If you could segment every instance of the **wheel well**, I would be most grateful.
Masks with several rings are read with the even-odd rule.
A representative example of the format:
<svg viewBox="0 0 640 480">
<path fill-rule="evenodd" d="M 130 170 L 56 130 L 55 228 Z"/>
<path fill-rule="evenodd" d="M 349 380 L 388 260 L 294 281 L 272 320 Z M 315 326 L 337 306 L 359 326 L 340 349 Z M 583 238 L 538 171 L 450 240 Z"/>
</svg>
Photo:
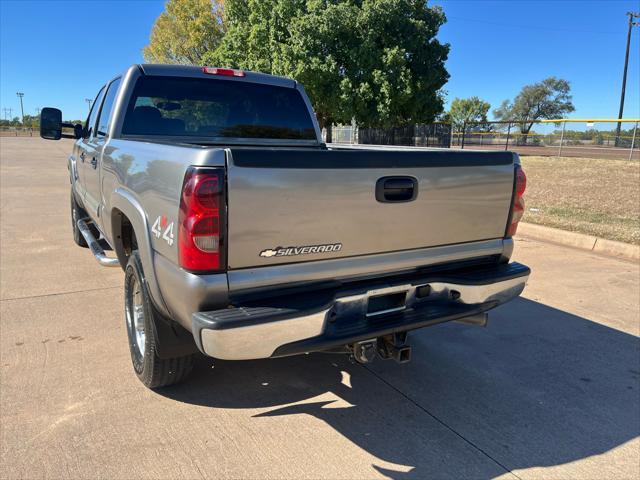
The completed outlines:
<svg viewBox="0 0 640 480">
<path fill-rule="evenodd" d="M 114 208 L 112 214 L 112 225 L 115 250 L 123 270 L 126 267 L 129 257 L 133 251 L 138 249 L 137 239 L 131 222 L 123 212 Z"/>
</svg>

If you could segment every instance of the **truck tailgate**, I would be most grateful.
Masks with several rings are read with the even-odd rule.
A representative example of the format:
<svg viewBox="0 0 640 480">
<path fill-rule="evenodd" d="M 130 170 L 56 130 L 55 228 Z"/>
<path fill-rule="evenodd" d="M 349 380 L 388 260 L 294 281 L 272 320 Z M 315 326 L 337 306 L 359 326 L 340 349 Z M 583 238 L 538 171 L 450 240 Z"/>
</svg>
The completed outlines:
<svg viewBox="0 0 640 480">
<path fill-rule="evenodd" d="M 247 148 L 232 148 L 227 152 L 228 184 L 228 268 L 237 269 L 372 254 L 500 238 L 504 236 L 509 213 L 514 181 L 514 155 L 509 152 L 334 150 Z"/>
</svg>

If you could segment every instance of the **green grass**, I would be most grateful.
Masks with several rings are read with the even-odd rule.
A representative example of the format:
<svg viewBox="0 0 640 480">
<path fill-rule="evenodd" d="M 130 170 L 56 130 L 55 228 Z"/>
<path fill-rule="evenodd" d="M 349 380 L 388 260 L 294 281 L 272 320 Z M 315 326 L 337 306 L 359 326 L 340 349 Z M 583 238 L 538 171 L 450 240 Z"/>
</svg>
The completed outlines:
<svg viewBox="0 0 640 480">
<path fill-rule="evenodd" d="M 528 179 L 525 195 L 526 209 L 524 221 L 537 224 L 594 235 L 599 237 L 636 244 L 640 244 L 640 164 L 636 161 L 607 160 L 578 158 L 532 157 L 522 157 L 522 164 Z"/>
</svg>

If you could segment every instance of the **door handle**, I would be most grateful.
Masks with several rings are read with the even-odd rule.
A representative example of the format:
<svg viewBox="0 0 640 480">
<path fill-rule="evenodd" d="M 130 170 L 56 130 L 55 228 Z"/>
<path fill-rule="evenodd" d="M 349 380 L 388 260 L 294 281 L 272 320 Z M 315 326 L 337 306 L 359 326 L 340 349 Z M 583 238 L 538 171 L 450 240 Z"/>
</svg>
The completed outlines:
<svg viewBox="0 0 640 480">
<path fill-rule="evenodd" d="M 91 163 L 92 166 L 95 170 L 97 167 L 97 157 L 93 157 L 90 163 Z"/>
<path fill-rule="evenodd" d="M 416 178 L 408 176 L 391 176 L 380 178 L 376 184 L 376 200 L 382 203 L 395 203 L 408 202 L 413 200 L 417 197 L 418 191 L 418 183 Z"/>
<path fill-rule="evenodd" d="M 85 152 L 83 152 L 85 151 L 81 152 L 80 157 L 81 160 L 84 164 L 85 158 Z"/>
</svg>

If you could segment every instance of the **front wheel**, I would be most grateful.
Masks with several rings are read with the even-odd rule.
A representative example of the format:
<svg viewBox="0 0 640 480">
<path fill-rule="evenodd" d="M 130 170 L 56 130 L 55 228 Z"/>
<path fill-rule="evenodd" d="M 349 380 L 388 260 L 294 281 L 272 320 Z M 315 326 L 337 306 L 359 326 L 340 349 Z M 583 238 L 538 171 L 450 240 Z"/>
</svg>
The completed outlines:
<svg viewBox="0 0 640 480">
<path fill-rule="evenodd" d="M 142 267 L 138 252 L 134 251 L 130 256 L 126 269 L 125 278 L 125 316 L 130 349 L 133 366 L 137 376 L 144 385 L 150 388 L 156 388 L 171 385 L 179 382 L 186 378 L 193 368 L 193 356 L 189 355 L 172 358 L 160 358 L 157 354 L 156 347 L 157 343 L 157 333 L 153 322 L 163 321 L 153 305 L 144 281 Z"/>
</svg>

